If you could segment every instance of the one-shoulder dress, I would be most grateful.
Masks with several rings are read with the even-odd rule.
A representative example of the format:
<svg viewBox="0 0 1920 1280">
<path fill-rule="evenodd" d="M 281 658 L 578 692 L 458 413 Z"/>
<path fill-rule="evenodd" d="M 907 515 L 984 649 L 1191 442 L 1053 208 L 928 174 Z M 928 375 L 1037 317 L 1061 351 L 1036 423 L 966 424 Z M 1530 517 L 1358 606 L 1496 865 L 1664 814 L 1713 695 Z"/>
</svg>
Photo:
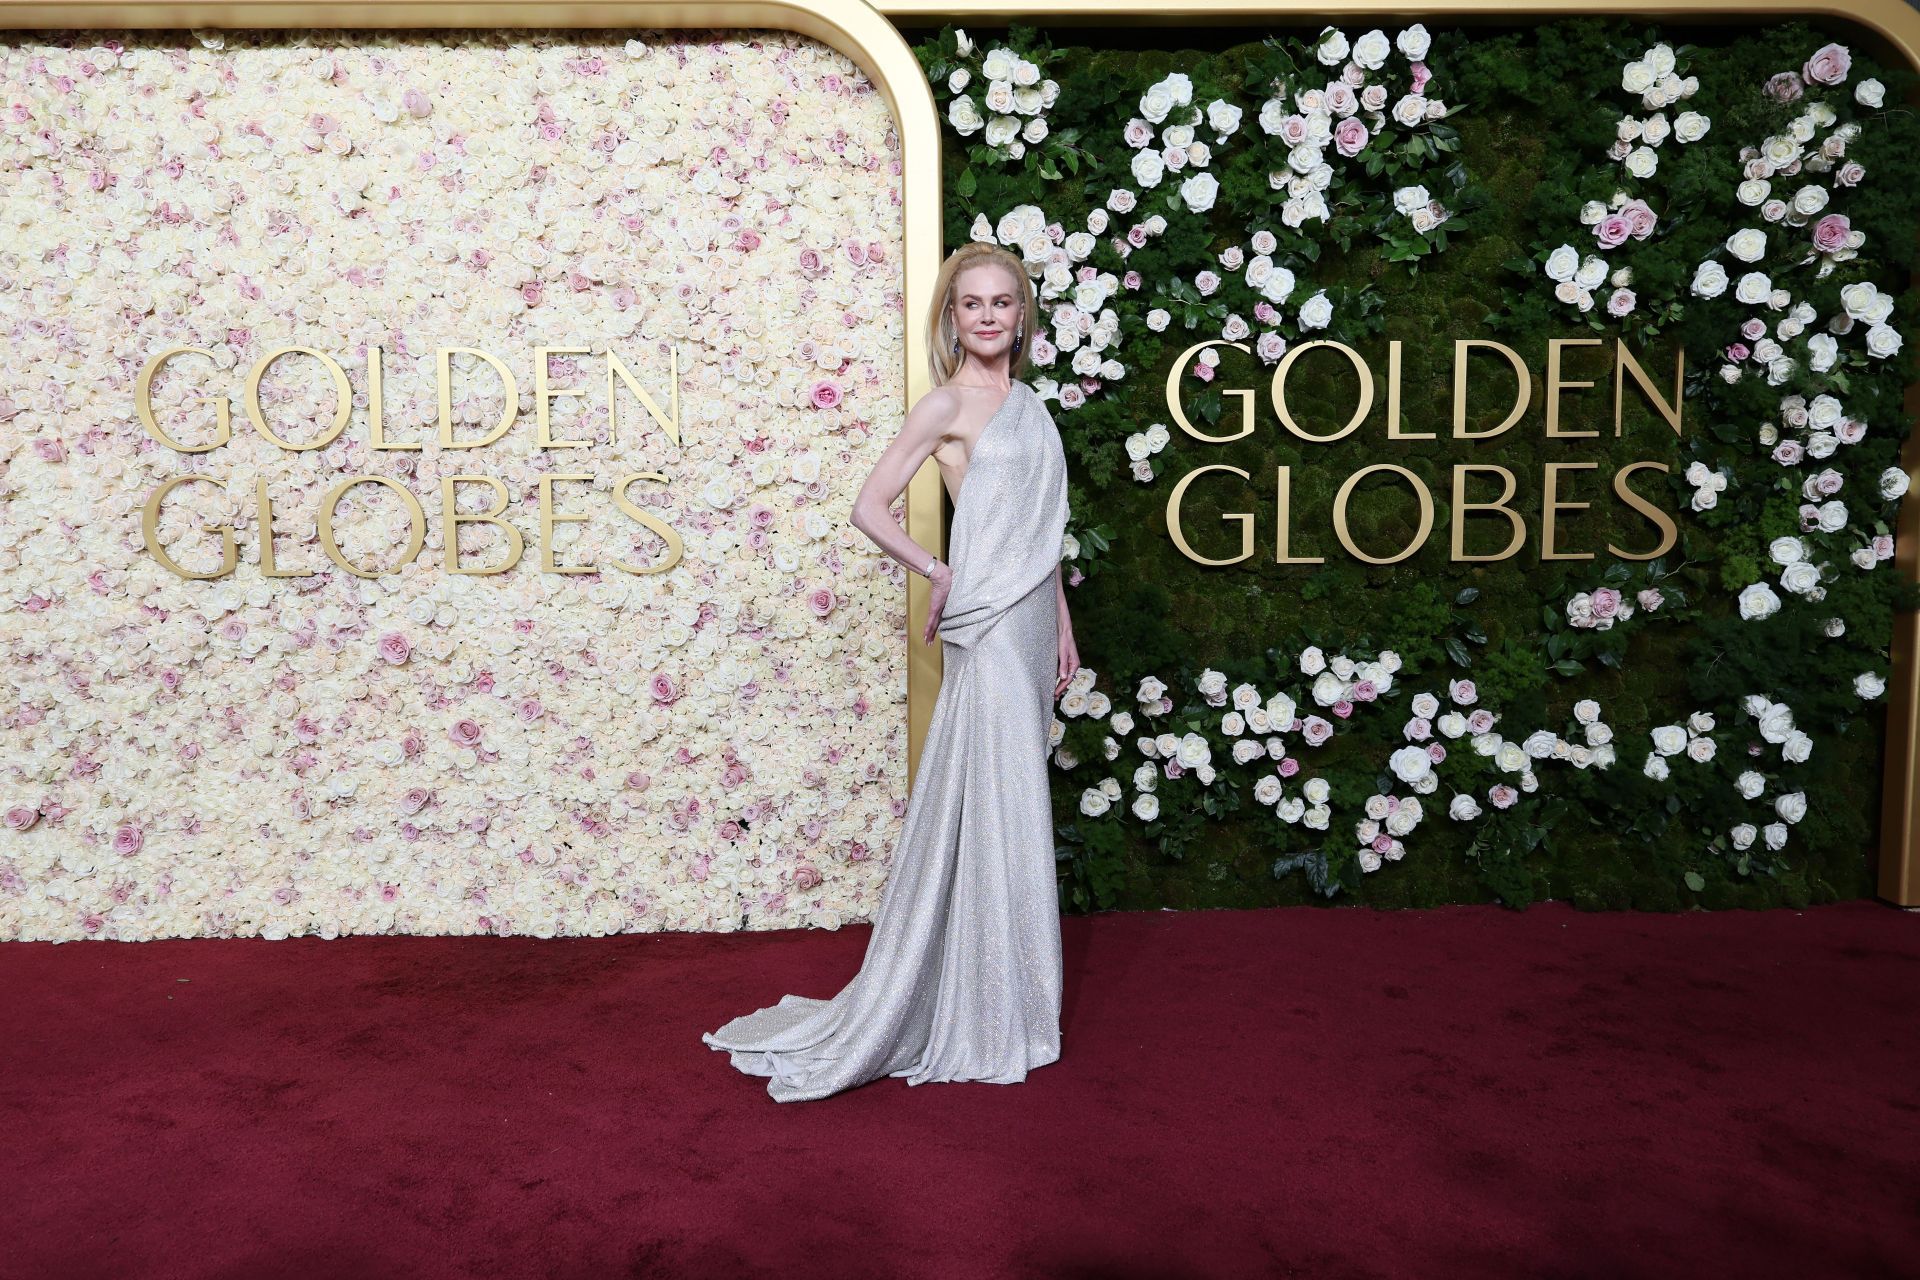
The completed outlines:
<svg viewBox="0 0 1920 1280">
<path fill-rule="evenodd" d="M 769 1077 L 768 1092 L 777 1101 L 814 1100 L 890 1074 L 910 1084 L 962 1081 L 1016 1083 L 1059 1056 L 1062 959 L 1047 756 L 1058 671 L 1057 571 L 1068 514 L 1066 465 L 1057 427 L 1038 393 L 1017 380 L 974 446 L 955 507 L 948 552 L 954 578 L 938 629 L 943 642 L 943 678 L 862 966 L 844 988 L 827 1000 L 791 994 L 701 1036 L 743 1073 Z"/>
</svg>

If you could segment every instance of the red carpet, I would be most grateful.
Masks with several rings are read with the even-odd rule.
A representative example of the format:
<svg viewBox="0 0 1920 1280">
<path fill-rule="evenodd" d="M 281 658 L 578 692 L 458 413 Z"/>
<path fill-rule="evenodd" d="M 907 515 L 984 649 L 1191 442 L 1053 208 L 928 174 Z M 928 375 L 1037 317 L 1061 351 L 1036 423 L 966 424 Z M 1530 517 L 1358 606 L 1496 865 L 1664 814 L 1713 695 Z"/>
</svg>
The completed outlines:
<svg viewBox="0 0 1920 1280">
<path fill-rule="evenodd" d="M 8 1202 L 0 1271 L 10 1277 L 744 1276 L 1913 1276 L 1920 1255 L 1920 916 L 1853 902 L 1798 912 L 1650 915 L 1464 907 L 1411 913 L 1340 909 L 1114 914 L 1067 921 L 1063 1058 L 1015 1086 L 877 1082 L 821 1102 L 778 1105 L 698 1035 L 785 992 L 831 995 L 856 969 L 870 930 L 586 939 L 370 938 L 0 945 L 1 1188 Z"/>
</svg>

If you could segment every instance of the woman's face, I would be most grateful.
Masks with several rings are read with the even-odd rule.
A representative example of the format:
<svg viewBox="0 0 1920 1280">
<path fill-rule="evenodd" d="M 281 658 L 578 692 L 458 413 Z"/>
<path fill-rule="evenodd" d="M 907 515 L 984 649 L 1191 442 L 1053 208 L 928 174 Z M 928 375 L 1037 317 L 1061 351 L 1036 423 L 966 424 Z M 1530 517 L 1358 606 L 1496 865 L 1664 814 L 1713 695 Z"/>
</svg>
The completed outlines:
<svg viewBox="0 0 1920 1280">
<path fill-rule="evenodd" d="M 953 324 L 964 352 L 971 352 L 977 361 L 989 362 L 1007 353 L 1020 326 L 1022 301 L 1017 285 L 1005 268 L 997 263 L 981 263 L 963 268 L 954 278 Z"/>
</svg>

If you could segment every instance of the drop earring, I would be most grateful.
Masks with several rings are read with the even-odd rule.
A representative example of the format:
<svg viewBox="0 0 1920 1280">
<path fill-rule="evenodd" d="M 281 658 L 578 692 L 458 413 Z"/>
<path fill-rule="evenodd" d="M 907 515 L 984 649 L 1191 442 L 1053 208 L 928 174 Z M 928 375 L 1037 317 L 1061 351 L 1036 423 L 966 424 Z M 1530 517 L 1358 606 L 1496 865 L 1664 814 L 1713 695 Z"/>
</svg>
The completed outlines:
<svg viewBox="0 0 1920 1280">
<path fill-rule="evenodd" d="M 961 349 L 961 343 L 956 333 L 953 341 L 952 350 L 952 354 L 957 357 L 960 353 Z"/>
<path fill-rule="evenodd" d="M 1023 330 L 1018 330 L 1012 348 L 1015 355 L 1019 355 L 1023 341 Z"/>
</svg>

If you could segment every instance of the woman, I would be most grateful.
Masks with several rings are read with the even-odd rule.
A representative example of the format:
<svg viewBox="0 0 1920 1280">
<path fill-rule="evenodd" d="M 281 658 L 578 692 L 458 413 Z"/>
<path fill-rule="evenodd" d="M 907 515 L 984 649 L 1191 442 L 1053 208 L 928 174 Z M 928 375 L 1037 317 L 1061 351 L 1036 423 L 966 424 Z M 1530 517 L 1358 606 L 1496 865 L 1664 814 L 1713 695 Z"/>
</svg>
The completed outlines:
<svg viewBox="0 0 1920 1280">
<path fill-rule="evenodd" d="M 791 995 L 701 1036 L 743 1072 L 770 1077 L 768 1091 L 776 1101 L 813 1100 L 889 1074 L 912 1085 L 932 1081 L 1021 1082 L 1029 1070 L 1058 1059 L 1062 963 L 1046 756 L 1055 701 L 1079 666 L 1059 569 L 1068 511 L 1064 454 L 1056 428 L 1040 397 L 1019 380 L 1036 311 L 1033 287 L 1021 262 L 999 246 L 975 242 L 952 253 L 939 271 L 928 329 L 935 387 L 914 405 L 855 499 L 851 521 L 888 554 L 931 580 L 926 642 L 942 635 L 944 675 L 861 970 L 841 992 L 826 1000 Z M 931 453 L 954 496 L 952 568 L 911 540 L 890 514 L 892 503 Z"/>
</svg>

